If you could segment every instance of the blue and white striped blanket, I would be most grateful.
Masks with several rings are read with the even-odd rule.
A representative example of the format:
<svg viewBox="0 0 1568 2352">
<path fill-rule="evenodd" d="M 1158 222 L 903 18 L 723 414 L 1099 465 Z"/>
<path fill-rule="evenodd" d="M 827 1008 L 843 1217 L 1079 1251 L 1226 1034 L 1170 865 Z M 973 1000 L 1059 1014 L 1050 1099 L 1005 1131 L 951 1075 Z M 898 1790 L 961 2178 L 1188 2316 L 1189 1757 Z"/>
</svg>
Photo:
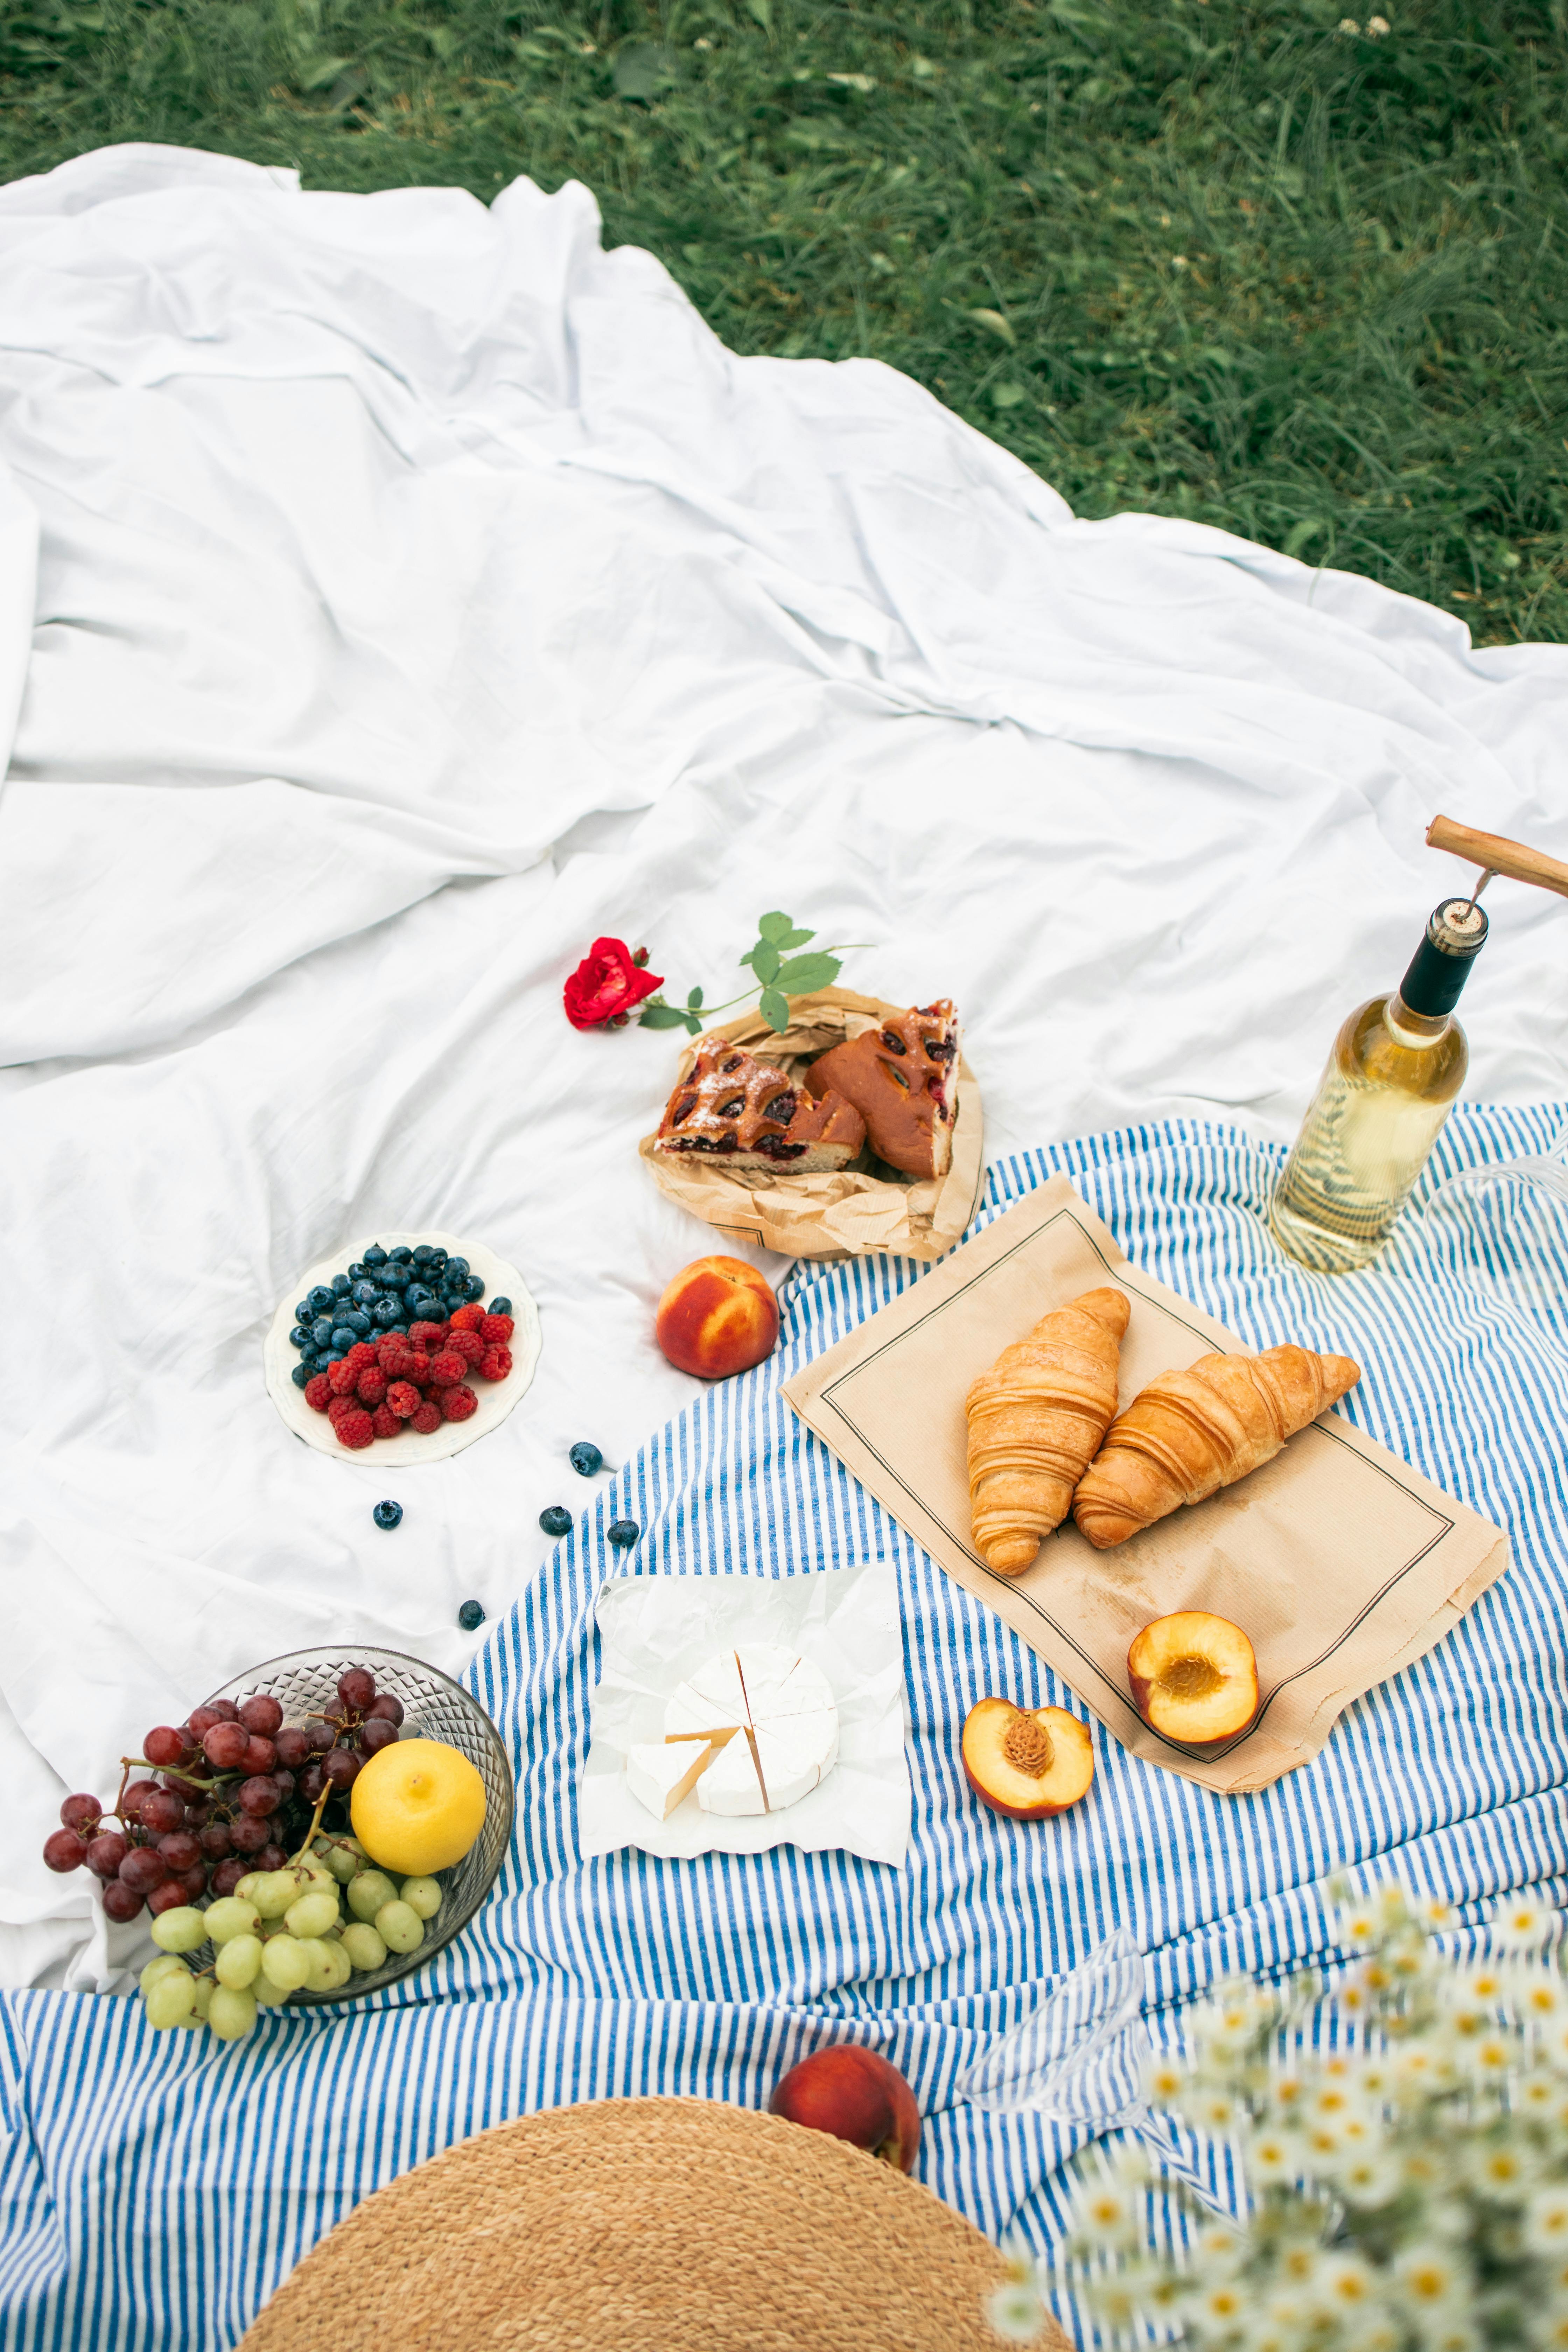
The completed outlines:
<svg viewBox="0 0 1568 2352">
<path fill-rule="evenodd" d="M 453 2141 L 525 2110 L 599 2097 L 665 2092 L 762 2105 L 779 2073 L 822 2039 L 872 2039 L 910 2075 L 926 2121 L 922 2176 L 987 2232 L 1049 2243 L 1062 2203 L 1062 2164 L 1094 2126 L 979 2107 L 955 2095 L 960 2078 L 1119 1928 L 1144 1952 L 1146 2009 L 1169 2020 L 1219 1973 L 1286 1970 L 1326 1949 L 1325 1874 L 1338 1865 L 1393 1866 L 1483 1920 L 1498 1894 L 1530 1883 L 1555 1900 L 1564 1870 L 1565 1650 L 1568 1204 L 1532 1220 L 1503 1191 L 1457 1215 L 1442 1193 L 1375 1271 L 1331 1284 L 1282 1262 L 1258 1220 L 1279 1151 L 1215 1129 L 1177 1123 L 1026 1153 L 993 1169 L 982 1221 L 1058 1171 L 1076 1182 L 1132 1259 L 1258 1344 L 1307 1336 L 1346 1348 L 1365 1368 L 1351 1416 L 1512 1536 L 1515 1566 L 1438 1649 L 1348 1711 L 1315 1763 L 1260 1795 L 1231 1801 L 1132 1759 L 1097 1728 L 1097 1782 L 1085 1803 L 1048 1824 L 1012 1824 L 979 1806 L 963 1780 L 956 1731 L 984 1692 L 1073 1706 L 1076 1700 L 990 1612 L 946 1578 L 797 1424 L 778 1392 L 791 1372 L 921 1274 L 895 1259 L 796 1268 L 786 1288 L 782 1347 L 757 1372 L 711 1390 L 625 1467 L 475 1660 L 471 1684 L 509 1739 L 520 1787 L 517 1840 L 492 1899 L 458 1943 L 395 1990 L 342 2011 L 268 2011 L 245 2044 L 149 2031 L 134 2001 L 25 1991 L 0 1999 L 0 2338 L 10 2352 L 214 2352 L 231 2344 L 296 2261 L 363 2195 Z M 784 1576 L 881 1555 L 897 1566 L 905 1621 L 915 1828 L 903 1871 L 795 1849 L 665 1862 L 631 1851 L 580 1862 L 574 1822 L 595 1678 L 594 1597 L 617 1563 L 605 1528 L 627 1513 L 641 1522 L 644 1573 Z M 1421 1192 L 1473 1164 L 1543 1151 L 1562 1118 L 1552 1108 L 1457 1112 Z"/>
</svg>

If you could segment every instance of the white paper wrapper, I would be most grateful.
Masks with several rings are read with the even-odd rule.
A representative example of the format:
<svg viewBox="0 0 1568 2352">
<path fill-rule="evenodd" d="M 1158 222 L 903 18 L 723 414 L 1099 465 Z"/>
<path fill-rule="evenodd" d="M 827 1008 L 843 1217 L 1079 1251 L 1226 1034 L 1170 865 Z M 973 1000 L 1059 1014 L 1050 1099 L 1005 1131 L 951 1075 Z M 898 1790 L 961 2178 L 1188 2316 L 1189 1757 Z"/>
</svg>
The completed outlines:
<svg viewBox="0 0 1568 2352">
<path fill-rule="evenodd" d="M 690 1857 L 707 1851 L 753 1852 L 789 1843 L 809 1851 L 841 1849 L 898 1867 L 904 1862 L 910 1827 L 911 1798 L 905 1747 L 902 1639 L 895 1572 L 890 1563 L 879 1560 L 795 1578 L 637 1576 L 613 1580 L 603 1588 L 596 1606 L 602 1664 L 579 1801 L 580 1847 L 585 1858 L 631 1845 L 665 1857 Z M 753 1641 L 792 1646 L 826 1675 L 839 1714 L 839 1759 L 822 1784 L 792 1807 L 767 1816 L 720 1817 L 702 1812 L 694 1791 L 664 1822 L 657 1820 L 628 1790 L 624 1766 L 628 1746 L 662 1739 L 665 1708 L 681 1681 L 716 1652 Z"/>
</svg>

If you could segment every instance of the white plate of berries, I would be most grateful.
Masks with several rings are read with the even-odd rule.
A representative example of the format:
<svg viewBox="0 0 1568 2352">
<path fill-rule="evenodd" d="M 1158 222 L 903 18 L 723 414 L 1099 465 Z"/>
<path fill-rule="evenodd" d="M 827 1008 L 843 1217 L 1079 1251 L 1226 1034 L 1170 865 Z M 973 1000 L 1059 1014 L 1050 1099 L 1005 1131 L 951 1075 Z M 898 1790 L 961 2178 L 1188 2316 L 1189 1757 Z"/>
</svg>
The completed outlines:
<svg viewBox="0 0 1568 2352">
<path fill-rule="evenodd" d="M 346 1461 L 407 1464 L 447 1458 L 498 1426 L 531 1383 L 542 1343 L 537 1309 L 517 1270 L 486 1248 L 441 1234 L 381 1232 L 309 1269 L 279 1304 L 263 1351 L 268 1392 L 288 1426 L 307 1444 Z"/>
</svg>

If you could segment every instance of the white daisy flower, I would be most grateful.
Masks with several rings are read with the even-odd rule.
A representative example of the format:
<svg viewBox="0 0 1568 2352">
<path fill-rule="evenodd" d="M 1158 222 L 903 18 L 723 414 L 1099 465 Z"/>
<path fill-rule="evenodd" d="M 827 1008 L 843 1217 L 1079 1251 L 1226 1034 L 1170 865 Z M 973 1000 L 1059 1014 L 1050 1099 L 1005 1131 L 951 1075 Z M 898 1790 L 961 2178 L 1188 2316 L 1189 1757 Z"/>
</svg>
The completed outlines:
<svg viewBox="0 0 1568 2352">
<path fill-rule="evenodd" d="M 1008 2342 L 1027 2343 L 1035 2341 L 1043 2331 L 1047 2315 L 1044 2302 L 1033 2283 L 1012 2278 L 987 2295 L 984 2307 L 993 2328 Z"/>
<path fill-rule="evenodd" d="M 1237 2326 L 1246 2316 L 1247 2305 L 1241 2288 L 1227 2281 L 1218 2281 L 1205 2287 L 1196 2298 L 1192 2307 L 1194 2316 L 1205 2330 L 1226 2331 Z"/>
<path fill-rule="evenodd" d="M 1491 2201 L 1507 2203 L 1519 2201 L 1534 2183 L 1535 2168 L 1522 2145 L 1508 2140 L 1473 2149 L 1467 2168 L 1471 2182 L 1479 2194 Z"/>
<path fill-rule="evenodd" d="M 1341 2319 L 1371 2310 L 1376 2293 L 1376 2275 L 1369 2263 L 1357 2254 L 1335 2253 L 1325 2256 L 1313 2284 L 1313 2298 L 1324 2310 L 1331 2310 Z"/>
<path fill-rule="evenodd" d="M 1484 2082 L 1502 2083 L 1509 2077 L 1517 2061 L 1518 2046 L 1511 2037 L 1492 2029 L 1462 2044 L 1465 2063 L 1470 2073 Z"/>
<path fill-rule="evenodd" d="M 1302 2168 L 1302 2157 L 1299 2143 L 1289 2133 L 1265 2128 L 1253 2137 L 1247 2148 L 1246 2168 L 1248 2179 L 1261 2187 L 1283 2185 L 1295 2180 Z"/>
<path fill-rule="evenodd" d="M 1412 1899 L 1413 1916 L 1428 1933 L 1440 1933 L 1453 1926 L 1455 1917 L 1454 1906 L 1446 1896 L 1428 1895 Z"/>
<path fill-rule="evenodd" d="M 1524 2242 L 1532 2252 L 1544 2257 L 1568 2257 L 1568 2186 L 1559 2184 L 1540 2191 L 1531 2199 L 1524 2219 Z"/>
<path fill-rule="evenodd" d="M 1568 2313 L 1543 2314 L 1531 2327 L 1531 2341 L 1543 2352 L 1568 2352 Z"/>
<path fill-rule="evenodd" d="M 1378 1940 L 1384 1926 L 1384 1920 L 1378 1904 L 1363 1901 L 1345 1906 L 1336 1911 L 1334 1924 L 1336 1940 L 1342 1950 L 1352 1951 L 1365 1948 Z"/>
<path fill-rule="evenodd" d="M 1554 1926 L 1554 1915 L 1551 1909 L 1535 1899 L 1524 1895 L 1508 1898 L 1500 1906 L 1491 1924 L 1492 1939 L 1500 1948 L 1510 1949 L 1532 1948 L 1543 1943 Z"/>
<path fill-rule="evenodd" d="M 1104 2247 L 1129 2242 L 1137 2233 L 1137 2216 L 1133 2199 L 1122 2185 L 1111 2179 L 1098 2179 L 1080 2189 L 1074 2201 L 1074 2221 L 1082 2236 Z"/>
<path fill-rule="evenodd" d="M 1407 2248 L 1394 2259 L 1394 2271 L 1402 2294 L 1415 2311 L 1437 2313 L 1454 2303 L 1468 2282 L 1456 2259 L 1438 2243 L 1426 2241 Z"/>
<path fill-rule="evenodd" d="M 1374 1891 L 1373 1900 L 1384 1924 L 1391 1927 L 1399 1925 L 1410 1916 L 1412 1908 L 1411 1897 L 1402 1884 L 1395 1879 L 1381 1882 Z"/>
<path fill-rule="evenodd" d="M 1568 1992 L 1555 1969 L 1543 1969 L 1517 1971 L 1512 1987 L 1512 1997 L 1522 2016 L 1538 2027 L 1568 2015 Z"/>
<path fill-rule="evenodd" d="M 1168 2057 L 1155 2060 L 1148 2071 L 1145 2080 L 1145 2095 L 1150 2104 L 1168 2107 L 1178 2100 L 1185 2087 L 1186 2077 L 1180 2064 Z"/>
<path fill-rule="evenodd" d="M 1246 2258 L 1248 2244 L 1242 2233 L 1219 2221 L 1205 2224 L 1194 2235 L 1192 2243 L 1194 2264 L 1211 2272 L 1237 2270 Z"/>
<path fill-rule="evenodd" d="M 1235 2130 L 1241 2119 L 1241 2111 L 1236 2100 L 1226 2091 L 1200 2091 L 1183 2102 L 1183 2111 L 1196 2129 L 1216 2136 L 1226 2136 Z"/>
<path fill-rule="evenodd" d="M 1340 2165 L 1337 2175 L 1338 2187 L 1348 2203 L 1364 2210 L 1377 2210 L 1392 2202 L 1405 2184 L 1399 2165 L 1386 2151 L 1375 2150 L 1352 2156 Z"/>
</svg>

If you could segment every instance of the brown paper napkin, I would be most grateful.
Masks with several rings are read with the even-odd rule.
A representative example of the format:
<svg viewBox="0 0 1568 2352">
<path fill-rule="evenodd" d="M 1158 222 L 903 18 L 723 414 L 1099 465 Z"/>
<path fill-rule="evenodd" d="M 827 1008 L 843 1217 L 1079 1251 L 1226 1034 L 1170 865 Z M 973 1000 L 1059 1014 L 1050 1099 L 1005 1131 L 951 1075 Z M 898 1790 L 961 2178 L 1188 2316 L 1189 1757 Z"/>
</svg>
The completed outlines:
<svg viewBox="0 0 1568 2352">
<path fill-rule="evenodd" d="M 999 1578 L 971 1548 L 964 1401 L 969 1383 L 1047 1312 L 1108 1281 L 1128 1292 L 1132 1312 L 1121 1359 L 1121 1405 L 1158 1373 L 1213 1351 L 1254 1352 L 1200 1309 L 1128 1265 L 1111 1234 L 1061 1176 L 1007 1210 L 973 1241 L 790 1381 L 784 1393 L 798 1415 L 953 1577 L 996 1610 L 1131 1752 L 1226 1794 L 1258 1790 L 1313 1758 L 1345 1706 L 1434 1646 L 1510 1563 L 1507 1538 L 1331 1412 L 1295 1437 L 1271 1463 L 1202 1504 L 1180 1510 L 1111 1551 L 1097 1552 L 1068 1520 L 1021 1579 Z M 1257 1651 L 1263 1703 L 1253 1728 L 1220 1749 L 1187 1749 L 1148 1728 L 1132 1706 L 1125 1663 L 1132 1636 L 1152 1618 L 1181 1610 L 1208 1610 L 1242 1626 Z"/>
<path fill-rule="evenodd" d="M 948 1169 L 939 1180 L 875 1175 L 855 1167 L 807 1175 L 729 1172 L 715 1160 L 656 1153 L 652 1134 L 641 1139 L 638 1152 L 665 1195 L 731 1239 L 751 1242 L 788 1255 L 819 1259 L 884 1252 L 930 1260 L 943 1256 L 959 1240 L 974 1214 L 984 1180 L 982 1104 L 973 1075 L 961 1054 L 958 1063 L 952 1156 Z M 792 1024 L 784 1033 L 774 1033 L 754 1009 L 704 1033 L 705 1038 L 724 1037 L 799 1077 L 810 1059 L 906 1008 L 845 990 L 828 989 L 791 1000 Z M 701 1040 L 693 1040 L 671 1075 L 671 1086 L 689 1070 Z"/>
</svg>

